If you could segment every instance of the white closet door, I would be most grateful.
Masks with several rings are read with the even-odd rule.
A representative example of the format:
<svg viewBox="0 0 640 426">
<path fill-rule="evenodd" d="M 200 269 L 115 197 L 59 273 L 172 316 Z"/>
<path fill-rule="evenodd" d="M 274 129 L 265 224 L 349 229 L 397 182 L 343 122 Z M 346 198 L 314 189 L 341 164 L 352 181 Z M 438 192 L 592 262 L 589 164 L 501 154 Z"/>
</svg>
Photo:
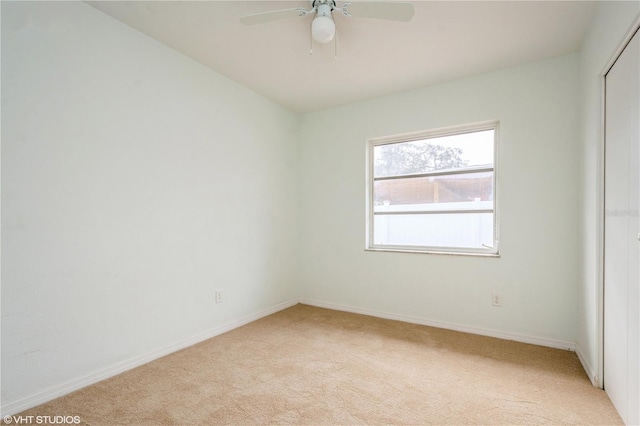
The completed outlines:
<svg viewBox="0 0 640 426">
<path fill-rule="evenodd" d="M 640 192 L 639 153 L 640 101 L 640 36 L 637 32 L 606 76 L 605 137 L 605 210 L 604 263 L 604 388 L 626 424 L 640 424 L 640 283 L 639 198 Z"/>
</svg>

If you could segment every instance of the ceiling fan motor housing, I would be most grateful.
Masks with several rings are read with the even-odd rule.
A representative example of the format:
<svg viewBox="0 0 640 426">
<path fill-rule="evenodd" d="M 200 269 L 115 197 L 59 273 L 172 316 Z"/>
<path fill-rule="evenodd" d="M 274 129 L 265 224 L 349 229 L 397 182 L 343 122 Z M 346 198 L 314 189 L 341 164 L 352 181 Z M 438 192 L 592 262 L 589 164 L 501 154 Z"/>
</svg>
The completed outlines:
<svg viewBox="0 0 640 426">
<path fill-rule="evenodd" d="M 329 8 L 329 14 L 336 6 L 336 4 L 335 0 L 313 0 L 312 3 L 312 8 L 316 8 L 318 11 L 321 6 L 328 6 Z"/>
</svg>

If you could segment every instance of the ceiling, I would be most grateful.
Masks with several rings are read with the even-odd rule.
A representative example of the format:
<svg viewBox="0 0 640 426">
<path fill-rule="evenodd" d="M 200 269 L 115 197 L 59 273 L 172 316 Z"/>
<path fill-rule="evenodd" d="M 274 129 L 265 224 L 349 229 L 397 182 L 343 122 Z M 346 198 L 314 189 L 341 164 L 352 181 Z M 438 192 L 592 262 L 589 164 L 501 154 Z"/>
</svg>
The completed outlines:
<svg viewBox="0 0 640 426">
<path fill-rule="evenodd" d="M 338 34 L 337 59 L 334 54 L 334 42 L 324 45 L 315 43 L 310 56 L 310 17 L 293 19 L 249 26 L 238 23 L 241 16 L 274 10 L 310 6 L 310 1 L 86 1 L 92 6 L 262 95 L 295 112 L 307 112 L 359 101 L 397 92 L 575 52 L 579 49 L 597 3 L 587 1 L 414 1 L 415 15 L 409 23 L 360 18 L 348 18 L 335 10 L 334 15 Z"/>
</svg>

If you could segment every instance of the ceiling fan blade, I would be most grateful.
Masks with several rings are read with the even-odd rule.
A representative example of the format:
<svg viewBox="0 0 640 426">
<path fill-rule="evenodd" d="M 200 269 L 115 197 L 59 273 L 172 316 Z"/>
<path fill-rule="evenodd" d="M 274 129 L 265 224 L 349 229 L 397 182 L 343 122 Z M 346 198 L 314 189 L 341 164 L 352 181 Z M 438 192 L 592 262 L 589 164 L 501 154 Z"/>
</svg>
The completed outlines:
<svg viewBox="0 0 640 426">
<path fill-rule="evenodd" d="M 414 7 L 412 3 L 398 2 L 365 2 L 353 1 L 355 2 L 343 4 L 342 8 L 344 14 L 348 16 L 368 18 L 391 20 L 407 22 L 411 20 L 414 15 Z"/>
<path fill-rule="evenodd" d="M 302 8 L 296 8 L 292 9 L 287 9 L 272 11 L 244 16 L 240 18 L 240 23 L 247 25 L 252 25 L 265 23 L 278 20 L 300 17 L 306 15 L 307 11 Z"/>
</svg>

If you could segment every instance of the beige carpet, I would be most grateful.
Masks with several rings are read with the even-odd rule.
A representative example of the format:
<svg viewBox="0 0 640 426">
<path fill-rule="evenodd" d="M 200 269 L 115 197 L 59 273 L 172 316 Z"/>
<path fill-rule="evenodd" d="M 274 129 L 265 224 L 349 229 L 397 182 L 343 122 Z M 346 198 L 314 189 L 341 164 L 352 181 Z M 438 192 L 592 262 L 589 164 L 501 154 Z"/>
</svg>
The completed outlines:
<svg viewBox="0 0 640 426">
<path fill-rule="evenodd" d="M 508 341 L 306 306 L 298 305 L 291 308 L 30 410 L 21 415 L 77 415 L 88 425 L 134 424 L 138 425 L 183 424 L 238 425 L 261 424 L 349 425 L 354 424 L 622 424 L 620 419 L 604 392 L 591 385 L 574 353 Z"/>
</svg>

